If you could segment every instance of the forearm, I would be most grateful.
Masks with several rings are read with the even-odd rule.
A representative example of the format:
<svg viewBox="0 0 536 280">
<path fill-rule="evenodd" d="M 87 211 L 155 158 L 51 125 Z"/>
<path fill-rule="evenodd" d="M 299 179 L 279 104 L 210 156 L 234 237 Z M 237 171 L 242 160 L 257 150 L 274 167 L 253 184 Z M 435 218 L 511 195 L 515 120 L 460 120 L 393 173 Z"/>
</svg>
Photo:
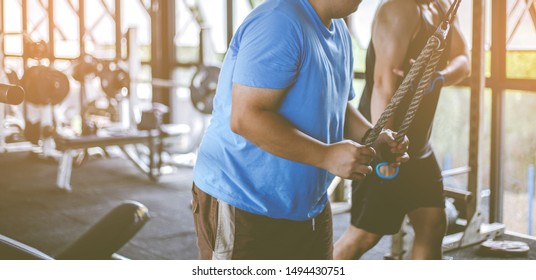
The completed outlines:
<svg viewBox="0 0 536 280">
<path fill-rule="evenodd" d="M 325 169 L 324 162 L 327 145 L 307 135 L 299 130 L 291 123 L 278 113 L 270 110 L 265 110 L 261 111 L 248 112 L 246 116 L 241 116 L 242 121 L 233 127 L 233 131 L 247 139 L 262 149 L 272 154 L 289 160 L 314 166 Z"/>
<path fill-rule="evenodd" d="M 365 134 L 368 129 L 372 127 L 371 123 L 367 120 L 365 118 L 360 112 L 349 103 L 348 103 L 346 112 L 345 121 L 345 128 L 344 137 L 359 143 L 363 144 L 362 141 Z"/>
<path fill-rule="evenodd" d="M 390 81 L 388 84 L 378 85 L 374 86 L 372 95 L 371 100 L 371 116 L 372 124 L 376 124 L 387 107 L 395 91 L 394 82 Z M 383 127 L 389 129 L 393 129 L 393 118 L 390 118 Z"/>
<path fill-rule="evenodd" d="M 446 67 L 438 72 L 445 78 L 444 85 L 448 86 L 457 84 L 464 80 L 469 74 L 469 58 L 464 55 L 460 55 L 452 59 Z"/>
</svg>

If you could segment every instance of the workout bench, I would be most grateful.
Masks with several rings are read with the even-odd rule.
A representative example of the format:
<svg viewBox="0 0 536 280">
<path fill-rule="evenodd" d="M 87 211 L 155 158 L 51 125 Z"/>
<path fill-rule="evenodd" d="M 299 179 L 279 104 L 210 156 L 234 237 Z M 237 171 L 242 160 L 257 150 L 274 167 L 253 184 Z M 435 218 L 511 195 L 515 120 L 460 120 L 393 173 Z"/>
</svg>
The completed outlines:
<svg viewBox="0 0 536 280">
<path fill-rule="evenodd" d="M 63 152 L 59 162 L 56 185 L 59 188 L 69 192 L 72 190 L 70 182 L 72 171 L 73 158 L 75 150 L 96 147 L 104 148 L 110 146 L 118 146 L 124 151 L 124 147 L 128 145 L 141 144 L 145 144 L 149 147 L 151 155 L 151 161 L 148 168 L 150 168 L 155 165 L 152 161 L 154 152 L 154 142 L 158 135 L 149 131 L 124 131 L 126 132 L 104 135 L 92 135 L 69 138 L 61 137 L 55 137 L 56 149 Z M 132 160 L 133 154 L 126 154 Z"/>
<path fill-rule="evenodd" d="M 82 235 L 55 256 L 48 255 L 30 246 L 0 234 L 0 260 L 97 260 L 120 259 L 127 259 L 116 252 L 120 249 L 134 237 L 145 224 L 149 221 L 150 217 L 148 208 L 136 201 L 124 201 L 109 212 L 92 226 Z"/>
<path fill-rule="evenodd" d="M 73 137 L 67 137 L 55 136 L 56 150 L 63 152 L 59 162 L 56 185 L 60 189 L 70 192 L 72 189 L 70 183 L 74 152 L 79 149 L 84 149 L 96 147 L 104 148 L 110 146 L 117 146 L 138 169 L 149 176 L 152 181 L 156 181 L 161 174 L 160 170 L 162 163 L 160 156 L 164 149 L 164 139 L 168 138 L 184 136 L 190 132 L 189 126 L 182 124 L 163 124 L 158 129 L 146 130 L 136 130 L 108 132 L 104 130 L 101 135 L 93 135 Z M 128 148 L 137 144 L 144 144 L 148 147 L 149 153 L 149 161 L 145 162 L 140 158 L 137 152 Z"/>
</svg>

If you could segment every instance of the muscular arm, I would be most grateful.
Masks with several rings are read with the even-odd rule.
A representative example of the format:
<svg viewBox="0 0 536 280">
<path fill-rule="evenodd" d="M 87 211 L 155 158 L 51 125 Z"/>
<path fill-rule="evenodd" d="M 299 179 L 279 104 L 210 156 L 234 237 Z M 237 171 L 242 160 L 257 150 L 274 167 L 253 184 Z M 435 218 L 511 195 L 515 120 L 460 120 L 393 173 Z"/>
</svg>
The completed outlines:
<svg viewBox="0 0 536 280">
<path fill-rule="evenodd" d="M 231 130 L 247 139 L 262 149 L 274 155 L 294 161 L 325 169 L 338 176 L 356 180 L 362 179 L 363 175 L 371 172 L 369 164 L 374 155 L 374 151 L 349 140 L 329 145 L 321 142 L 305 134 L 277 112 L 286 93 L 286 89 L 274 89 L 256 88 L 233 84 L 233 90 L 231 120 Z"/>
<path fill-rule="evenodd" d="M 416 5 L 409 5 L 403 1 L 387 1 L 379 9 L 376 16 L 372 31 L 372 41 L 375 49 L 376 57 L 374 75 L 374 84 L 371 105 L 371 116 L 373 124 L 377 122 L 396 90 L 396 84 L 398 76 L 393 73 L 393 69 L 401 69 L 411 40 L 419 23 L 419 13 Z M 386 124 L 387 129 L 391 127 L 392 120 Z"/>
</svg>

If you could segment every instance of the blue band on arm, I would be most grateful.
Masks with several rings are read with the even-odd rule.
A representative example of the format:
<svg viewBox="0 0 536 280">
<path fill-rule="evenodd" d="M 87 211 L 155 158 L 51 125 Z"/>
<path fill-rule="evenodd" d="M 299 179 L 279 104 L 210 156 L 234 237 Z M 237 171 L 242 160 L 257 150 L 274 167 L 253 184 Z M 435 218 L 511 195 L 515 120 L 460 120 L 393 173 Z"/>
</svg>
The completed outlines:
<svg viewBox="0 0 536 280">
<path fill-rule="evenodd" d="M 442 75 L 438 72 L 436 72 L 436 76 L 434 77 L 430 83 L 430 87 L 425 91 L 425 94 L 427 94 L 433 91 L 436 86 L 436 83 L 440 83 L 440 85 L 443 85 L 445 81 L 445 79 L 443 75 Z"/>
</svg>

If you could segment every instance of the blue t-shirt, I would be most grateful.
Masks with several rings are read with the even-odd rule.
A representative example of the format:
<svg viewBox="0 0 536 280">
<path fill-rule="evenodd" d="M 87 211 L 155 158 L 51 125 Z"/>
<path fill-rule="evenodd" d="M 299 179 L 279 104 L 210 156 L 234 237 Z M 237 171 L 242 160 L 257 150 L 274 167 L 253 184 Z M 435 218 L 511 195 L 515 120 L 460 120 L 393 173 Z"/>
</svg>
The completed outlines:
<svg viewBox="0 0 536 280">
<path fill-rule="evenodd" d="M 230 130 L 230 118 L 233 83 L 260 88 L 289 89 L 278 112 L 304 133 L 325 143 L 334 143 L 343 140 L 344 119 L 347 102 L 354 97 L 353 86 L 353 62 L 351 38 L 343 19 L 333 19 L 328 30 L 307 0 L 266 0 L 249 14 L 234 36 L 223 63 L 214 102 L 213 116 L 199 149 L 193 180 L 200 189 L 218 199 L 245 211 L 274 218 L 297 220 L 311 219 L 320 213 L 328 201 L 327 188 L 334 177 L 325 170 L 272 155 Z"/>
</svg>

